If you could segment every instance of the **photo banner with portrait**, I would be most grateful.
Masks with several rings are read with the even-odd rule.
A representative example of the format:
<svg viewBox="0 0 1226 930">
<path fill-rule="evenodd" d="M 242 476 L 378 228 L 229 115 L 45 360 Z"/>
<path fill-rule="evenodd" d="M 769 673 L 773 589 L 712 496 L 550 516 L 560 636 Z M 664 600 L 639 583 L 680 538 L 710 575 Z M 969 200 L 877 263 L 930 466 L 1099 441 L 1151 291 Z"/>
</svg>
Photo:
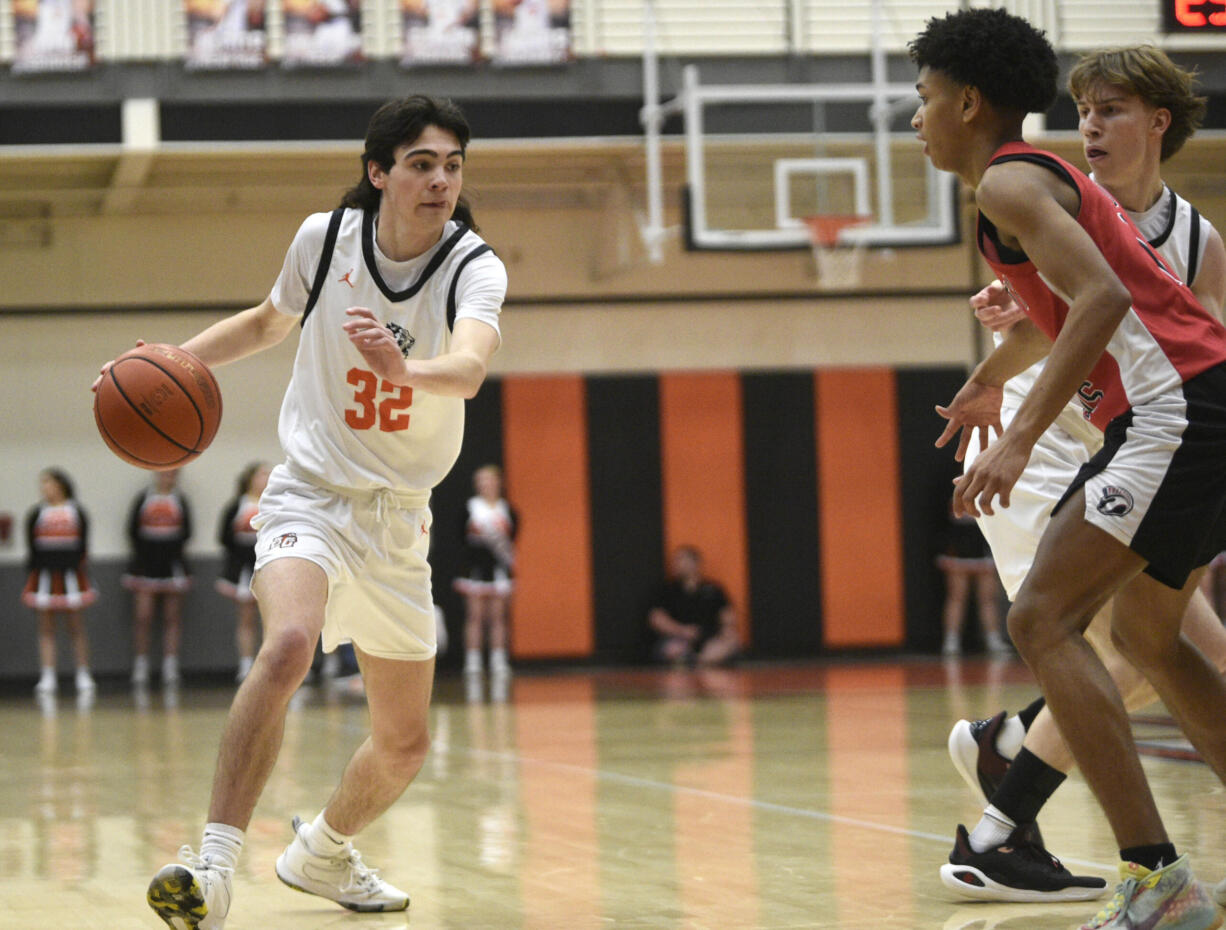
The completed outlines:
<svg viewBox="0 0 1226 930">
<path fill-rule="evenodd" d="M 95 64 L 94 0 L 13 0 L 15 50 L 12 68 L 14 74 L 87 70 Z"/>
<path fill-rule="evenodd" d="M 361 0 L 283 0 L 285 38 L 282 64 L 286 67 L 331 67 L 357 64 L 363 61 Z"/>
<path fill-rule="evenodd" d="M 262 67 L 267 63 L 266 0 L 185 0 L 188 45 L 185 64 L 188 69 L 253 69 Z"/>
<path fill-rule="evenodd" d="M 572 41 L 570 0 L 492 0 L 495 19 L 495 50 L 492 57 L 493 63 L 504 66 L 562 64 L 572 59 Z"/>
<path fill-rule="evenodd" d="M 479 0 L 400 0 L 402 28 L 401 65 L 408 67 L 419 65 L 466 65 L 474 63 L 479 56 Z"/>
</svg>

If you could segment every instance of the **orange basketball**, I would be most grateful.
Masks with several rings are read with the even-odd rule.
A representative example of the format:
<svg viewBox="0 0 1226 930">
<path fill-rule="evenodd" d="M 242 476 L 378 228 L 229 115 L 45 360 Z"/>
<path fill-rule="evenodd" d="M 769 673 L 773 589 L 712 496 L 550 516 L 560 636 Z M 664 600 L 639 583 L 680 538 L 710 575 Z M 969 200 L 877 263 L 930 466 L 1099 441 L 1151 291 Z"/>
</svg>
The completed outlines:
<svg viewBox="0 0 1226 930">
<path fill-rule="evenodd" d="M 211 372 L 198 358 L 180 347 L 163 344 L 149 344 L 128 351 L 118 357 L 99 383 L 94 400 L 95 419 L 101 436 L 114 453 L 131 464 L 151 470 L 164 470 L 182 466 L 198 457 L 211 443 L 220 424 L 222 409 L 220 390 Z"/>
</svg>

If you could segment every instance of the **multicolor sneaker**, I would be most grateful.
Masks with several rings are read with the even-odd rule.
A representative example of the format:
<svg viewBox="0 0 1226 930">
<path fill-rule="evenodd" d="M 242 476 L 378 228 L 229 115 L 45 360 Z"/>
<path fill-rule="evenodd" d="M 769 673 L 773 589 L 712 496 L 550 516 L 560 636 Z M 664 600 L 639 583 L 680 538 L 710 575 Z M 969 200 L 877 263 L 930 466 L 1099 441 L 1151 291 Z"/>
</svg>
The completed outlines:
<svg viewBox="0 0 1226 930">
<path fill-rule="evenodd" d="M 279 879 L 291 888 L 329 899 L 351 910 L 363 912 L 400 911 L 409 908 L 409 895 L 380 879 L 377 871 L 363 864 L 359 853 L 348 844 L 339 856 L 331 857 L 321 856 L 311 850 L 304 835 L 311 828 L 298 817 L 293 817 L 295 838 L 276 861 L 275 870 Z"/>
<path fill-rule="evenodd" d="M 1120 882 L 1110 903 L 1079 930 L 1215 930 L 1223 924 L 1214 904 L 1193 874 L 1185 854 L 1168 865 L 1153 871 L 1132 862 L 1120 862 Z"/>
<path fill-rule="evenodd" d="M 155 875 L 147 890 L 147 900 L 150 906 L 172 930 L 222 930 L 231 902 L 231 869 L 218 866 L 194 853 L 190 847 L 184 845 L 179 852 L 181 862 L 166 865 Z"/>
<path fill-rule="evenodd" d="M 985 806 L 1003 780 L 1011 762 L 996 749 L 996 739 L 1008 715 L 1003 709 L 993 717 L 974 721 L 959 720 L 951 730 L 948 739 L 948 751 L 956 770 Z"/>
<path fill-rule="evenodd" d="M 965 827 L 958 825 L 955 845 L 948 862 L 939 869 L 942 883 L 961 897 L 983 901 L 1028 902 L 1049 902 L 1094 900 L 1106 891 L 1106 880 L 1097 877 L 1072 875 L 1058 860 L 1032 839 L 1024 825 L 1015 828 L 1004 844 L 981 853 L 972 851 Z"/>
</svg>

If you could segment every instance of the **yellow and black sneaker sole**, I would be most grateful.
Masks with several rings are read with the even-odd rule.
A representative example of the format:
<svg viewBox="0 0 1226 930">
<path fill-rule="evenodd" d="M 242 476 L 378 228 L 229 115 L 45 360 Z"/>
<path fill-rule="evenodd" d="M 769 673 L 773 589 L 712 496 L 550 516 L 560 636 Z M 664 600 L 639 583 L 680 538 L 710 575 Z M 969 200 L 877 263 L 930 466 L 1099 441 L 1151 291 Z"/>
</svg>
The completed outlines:
<svg viewBox="0 0 1226 930">
<path fill-rule="evenodd" d="M 209 911 L 200 885 L 190 870 L 183 866 L 173 864 L 162 867 L 150 884 L 147 894 L 147 900 L 150 906 L 172 930 L 196 930 Z"/>
</svg>

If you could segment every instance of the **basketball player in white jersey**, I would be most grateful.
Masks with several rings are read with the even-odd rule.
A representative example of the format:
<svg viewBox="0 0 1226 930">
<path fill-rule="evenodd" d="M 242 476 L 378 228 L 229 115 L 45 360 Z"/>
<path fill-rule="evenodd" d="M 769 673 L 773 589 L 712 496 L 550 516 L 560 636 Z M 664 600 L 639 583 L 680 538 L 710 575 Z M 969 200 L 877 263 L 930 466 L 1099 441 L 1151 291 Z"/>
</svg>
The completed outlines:
<svg viewBox="0 0 1226 930">
<path fill-rule="evenodd" d="M 1185 200 L 1163 184 L 1160 164 L 1177 152 L 1200 124 L 1205 99 L 1194 95 L 1192 77 L 1153 46 L 1101 50 L 1082 57 L 1070 74 L 1069 89 L 1078 107 L 1083 148 L 1094 179 L 1120 203 L 1171 270 L 1185 280 L 1204 306 L 1220 315 L 1226 295 L 1226 249 L 1218 232 Z M 1029 464 L 1011 494 L 1010 507 L 978 517 L 1010 599 L 1014 598 L 1031 565 L 1050 513 L 1081 467 L 1102 445 L 1103 435 L 1070 403 L 1035 445 Z M 1011 760 L 1025 749 L 1040 774 L 1027 780 L 1056 787 L 1075 763 L 1047 709 L 1039 702 L 1012 718 L 1002 712 L 986 720 L 957 722 L 948 744 L 955 766 L 977 795 L 990 804 L 999 789 L 1005 796 L 1031 788 L 1006 775 Z M 942 880 L 955 893 L 978 900 L 1055 901 L 1096 897 L 1106 888 L 1101 879 L 1074 879 L 1053 860 L 1037 857 L 1023 863 L 995 855 L 988 869 L 958 847 L 950 863 L 941 867 Z M 1145 706 L 1157 698 L 1151 684 L 1118 651 L 1111 641 L 1109 603 L 1096 617 L 1086 633 L 1113 678 L 1129 710 Z M 1202 593 L 1194 594 L 1183 621 L 1183 633 L 1220 669 L 1226 668 L 1226 632 Z M 977 316 L 1000 337 L 1026 314 L 997 281 L 971 299 Z M 1042 362 L 1005 384 L 1001 423 L 1006 427 L 1042 370 Z M 973 832 L 958 843 L 981 855 Z M 986 835 L 997 817 L 994 805 L 985 810 Z M 965 461 L 969 468 L 977 447 L 973 442 Z"/>
<path fill-rule="evenodd" d="M 452 468 L 461 446 L 465 399 L 476 395 L 500 341 L 498 316 L 507 285 L 504 265 L 471 229 L 471 216 L 460 196 L 469 129 L 460 111 L 450 103 L 417 96 L 387 104 L 372 117 L 362 157 L 365 173 L 335 212 L 308 216 L 293 241 L 272 292 L 261 304 L 213 325 L 185 344 L 208 365 L 225 364 L 276 344 L 301 325 L 299 346 L 278 427 L 287 460 L 274 469 L 260 503 L 254 588 L 265 624 L 262 646 L 232 705 L 219 750 L 208 820 L 198 854 L 185 846 L 178 861 L 159 870 L 148 890 L 149 905 L 175 930 L 221 930 L 230 907 L 231 878 L 250 818 L 278 754 L 288 702 L 308 671 L 320 636 L 328 653 L 347 640 L 355 646 L 369 704 L 371 734 L 350 759 L 337 788 L 313 822 L 294 819 L 294 839 L 276 862 L 277 876 L 290 887 L 325 897 L 356 911 L 404 910 L 410 899 L 365 865 L 350 840 L 399 797 L 422 766 L 428 747 L 427 719 L 436 650 L 434 611 L 427 554 L 431 521 L 429 492 Z"/>
</svg>

